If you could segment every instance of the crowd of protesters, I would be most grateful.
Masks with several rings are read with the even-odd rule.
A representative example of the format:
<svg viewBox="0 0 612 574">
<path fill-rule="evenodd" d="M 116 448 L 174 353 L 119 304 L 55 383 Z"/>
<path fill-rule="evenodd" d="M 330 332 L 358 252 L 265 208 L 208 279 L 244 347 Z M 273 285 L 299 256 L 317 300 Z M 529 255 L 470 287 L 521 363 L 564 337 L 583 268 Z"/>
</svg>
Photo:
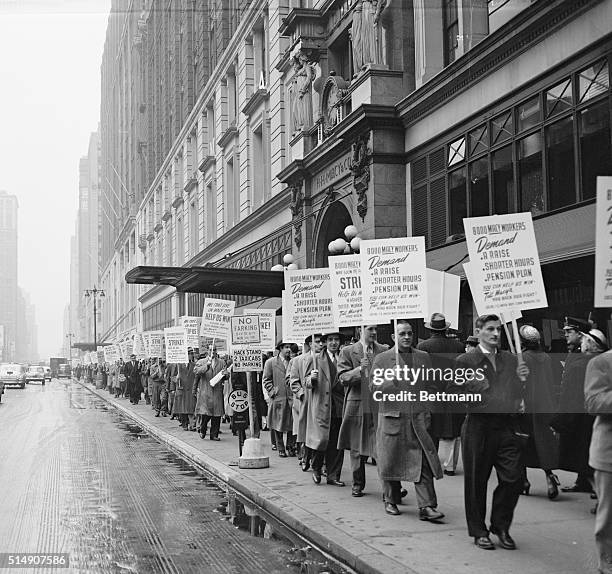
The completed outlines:
<svg viewBox="0 0 612 574">
<path fill-rule="evenodd" d="M 400 500 L 408 494 L 402 483 L 414 482 L 420 520 L 439 523 L 445 515 L 439 510 L 433 479 L 456 476 L 460 452 L 463 457 L 465 509 L 468 531 L 478 548 L 494 550 L 489 533 L 496 535 L 503 549 L 517 548 L 509 532 L 518 498 L 531 492 L 526 468 L 540 469 L 545 473 L 548 499 L 557 499 L 560 490 L 566 493 L 589 493 L 597 502 L 596 537 L 604 572 L 612 571 L 612 463 L 608 413 L 612 411 L 612 399 L 599 400 L 602 387 L 612 398 L 612 357 L 602 364 L 592 361 L 609 349 L 605 335 L 591 324 L 567 317 L 563 330 L 567 345 L 567 355 L 555 355 L 545 352 L 541 334 L 534 326 L 524 325 L 519 329 L 522 358 L 501 348 L 503 325 L 495 314 L 477 318 L 475 332 L 462 343 L 450 331 L 444 315 L 436 312 L 425 325 L 431 336 L 416 346 L 412 322 L 399 319 L 394 326 L 393 348 L 377 342 L 377 325 L 364 326 L 359 341 L 346 342 L 340 332 L 316 334 L 305 339 L 300 355 L 296 344 L 280 340 L 276 353 L 265 355 L 263 372 L 257 375 L 253 389 L 256 437 L 263 430 L 270 430 L 272 446 L 280 458 L 296 457 L 302 472 L 312 471 L 313 484 L 342 487 L 341 474 L 346 452 L 351 474 L 352 497 L 360 498 L 366 489 L 365 463 L 376 464 L 383 487 L 383 505 L 385 513 L 398 516 Z M 176 418 L 184 430 L 197 432 L 213 441 L 220 441 L 221 421 L 230 422 L 232 412 L 227 400 L 232 388 L 246 388 L 244 373 L 231 373 L 231 361 L 211 347 L 205 351 L 190 349 L 188 364 L 167 364 L 158 358 L 139 362 L 133 354 L 128 362 L 77 367 L 76 375 L 136 404 L 143 398 L 158 415 Z M 426 381 L 395 376 L 376 383 L 372 373 L 390 371 L 397 365 L 413 369 L 454 370 L 460 368 L 480 370 L 482 377 L 459 384 L 457 379 Z M 404 403 L 374 400 L 375 391 L 389 394 L 422 390 L 480 395 L 480 402 L 413 401 Z M 498 475 L 488 525 L 486 524 L 487 486 L 493 467 Z M 577 473 L 575 483 L 561 488 L 556 469 Z M 598 377 L 589 374 L 591 362 L 599 365 Z M 592 440 L 594 415 L 598 415 L 598 431 Z M 245 433 L 229 425 L 234 434 Z"/>
</svg>

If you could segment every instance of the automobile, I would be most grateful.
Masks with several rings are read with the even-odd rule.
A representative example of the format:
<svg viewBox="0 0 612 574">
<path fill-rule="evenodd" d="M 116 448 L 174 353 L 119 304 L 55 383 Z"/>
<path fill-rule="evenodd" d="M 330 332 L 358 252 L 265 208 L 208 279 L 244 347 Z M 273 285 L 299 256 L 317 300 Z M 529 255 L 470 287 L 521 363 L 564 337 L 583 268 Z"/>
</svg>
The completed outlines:
<svg viewBox="0 0 612 574">
<path fill-rule="evenodd" d="M 71 368 L 70 364 L 64 363 L 59 365 L 57 377 L 60 378 L 71 378 Z"/>
<path fill-rule="evenodd" d="M 0 364 L 0 381 L 4 387 L 9 386 L 18 386 L 25 389 L 25 366 L 18 364 Z"/>
<path fill-rule="evenodd" d="M 52 375 L 50 367 L 45 367 L 45 379 L 49 381 L 49 383 L 52 379 Z"/>
<path fill-rule="evenodd" d="M 35 381 L 40 381 L 45 386 L 45 372 L 44 367 L 37 365 L 29 366 L 25 374 L 25 382 L 28 383 Z"/>
</svg>

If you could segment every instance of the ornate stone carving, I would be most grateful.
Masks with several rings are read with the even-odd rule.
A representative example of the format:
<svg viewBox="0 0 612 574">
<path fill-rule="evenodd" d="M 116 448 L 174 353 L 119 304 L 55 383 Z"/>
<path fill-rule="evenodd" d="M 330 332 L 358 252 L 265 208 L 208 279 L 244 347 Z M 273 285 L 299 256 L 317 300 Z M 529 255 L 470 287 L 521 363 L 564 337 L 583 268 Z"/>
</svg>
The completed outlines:
<svg viewBox="0 0 612 574">
<path fill-rule="evenodd" d="M 380 18 L 381 13 L 386 5 L 386 0 L 358 0 L 354 9 L 351 33 L 353 52 L 353 63 L 356 76 L 369 64 L 383 64 Z"/>
<path fill-rule="evenodd" d="M 323 85 L 322 90 L 320 117 L 324 137 L 328 136 L 336 125 L 342 120 L 343 98 L 347 95 L 348 91 L 349 83 L 333 71 L 331 71 L 329 76 Z"/>
<path fill-rule="evenodd" d="M 367 194 L 370 178 L 370 162 L 372 153 L 368 146 L 369 138 L 369 134 L 364 134 L 357 139 L 353 144 L 352 149 L 351 171 L 353 175 L 353 183 L 357 196 L 357 211 L 363 222 L 367 213 Z"/>
<path fill-rule="evenodd" d="M 289 187 L 291 195 L 290 210 L 291 210 L 294 233 L 294 241 L 299 250 L 302 242 L 302 220 L 304 216 L 304 195 L 302 182 L 301 180 L 297 180 L 290 183 Z"/>
<path fill-rule="evenodd" d="M 309 51 L 299 50 L 293 57 L 294 79 L 292 109 L 293 131 L 294 133 L 304 129 L 308 130 L 313 124 L 312 86 L 316 76 L 315 62 L 312 60 L 313 54 Z"/>
</svg>

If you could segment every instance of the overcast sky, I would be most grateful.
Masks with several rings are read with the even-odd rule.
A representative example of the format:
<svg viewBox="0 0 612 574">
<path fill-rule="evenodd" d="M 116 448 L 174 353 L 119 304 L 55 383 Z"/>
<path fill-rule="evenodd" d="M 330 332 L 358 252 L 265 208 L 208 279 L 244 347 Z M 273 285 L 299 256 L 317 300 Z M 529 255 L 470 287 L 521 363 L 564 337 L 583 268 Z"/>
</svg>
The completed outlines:
<svg viewBox="0 0 612 574">
<path fill-rule="evenodd" d="M 29 294 L 36 308 L 40 357 L 48 359 L 59 351 L 63 343 L 63 312 L 69 300 L 70 238 L 74 231 L 78 197 L 78 159 L 87 154 L 89 134 L 97 129 L 100 105 L 100 66 L 111 0 L 0 0 L 0 188 L 19 197 L 19 225 L 18 282 Z"/>
</svg>

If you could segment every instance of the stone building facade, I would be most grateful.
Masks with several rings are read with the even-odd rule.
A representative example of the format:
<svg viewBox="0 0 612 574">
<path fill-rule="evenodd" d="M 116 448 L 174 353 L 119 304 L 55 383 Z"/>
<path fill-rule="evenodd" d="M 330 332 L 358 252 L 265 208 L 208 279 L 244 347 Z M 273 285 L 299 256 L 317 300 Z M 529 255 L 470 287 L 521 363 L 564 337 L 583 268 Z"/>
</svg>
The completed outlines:
<svg viewBox="0 0 612 574">
<path fill-rule="evenodd" d="M 463 216 L 532 209 L 544 262 L 584 256 L 592 267 L 593 236 L 588 226 L 563 235 L 563 253 L 553 254 L 560 230 L 576 217 L 593 217 L 593 178 L 610 172 L 609 25 L 612 0 L 489 0 L 261 0 L 225 2 L 210 0 L 192 29 L 192 83 L 176 72 L 173 86 L 185 95 L 193 85 L 193 106 L 188 96 L 166 109 L 164 146 L 145 130 L 146 147 L 159 143 L 156 154 L 148 153 L 141 188 L 125 173 L 122 178 L 135 197 L 128 226 L 122 226 L 102 279 L 108 290 L 129 292 L 105 316 L 106 336 L 116 336 L 126 328 L 156 329 L 173 324 L 179 315 L 201 313 L 202 295 L 178 295 L 170 287 L 125 286 L 124 273 L 136 265 L 183 266 L 208 265 L 267 270 L 291 252 L 301 267 L 327 266 L 328 242 L 341 236 L 346 225 L 354 224 L 362 238 L 426 235 L 429 266 L 461 274 L 460 260 L 467 254 L 460 224 Z M 151 46 L 153 19 L 145 1 L 139 23 L 144 47 Z M 461 317 L 465 332 L 471 328 L 472 312 L 469 290 L 463 289 Z M 206 44 L 209 69 L 193 71 Z M 179 22 L 173 47 L 182 46 L 186 30 Z M 143 85 L 163 86 L 165 81 L 150 74 Z M 557 298 L 569 301 L 575 288 L 570 286 Z M 151 120 L 149 95 L 144 114 Z M 165 71 L 178 65 L 173 55 Z M 566 281 L 552 270 L 551 280 Z M 589 307 L 585 299 L 577 313 Z M 102 94 L 108 100 L 117 90 Z M 541 314 L 533 320 L 551 320 Z"/>
</svg>

